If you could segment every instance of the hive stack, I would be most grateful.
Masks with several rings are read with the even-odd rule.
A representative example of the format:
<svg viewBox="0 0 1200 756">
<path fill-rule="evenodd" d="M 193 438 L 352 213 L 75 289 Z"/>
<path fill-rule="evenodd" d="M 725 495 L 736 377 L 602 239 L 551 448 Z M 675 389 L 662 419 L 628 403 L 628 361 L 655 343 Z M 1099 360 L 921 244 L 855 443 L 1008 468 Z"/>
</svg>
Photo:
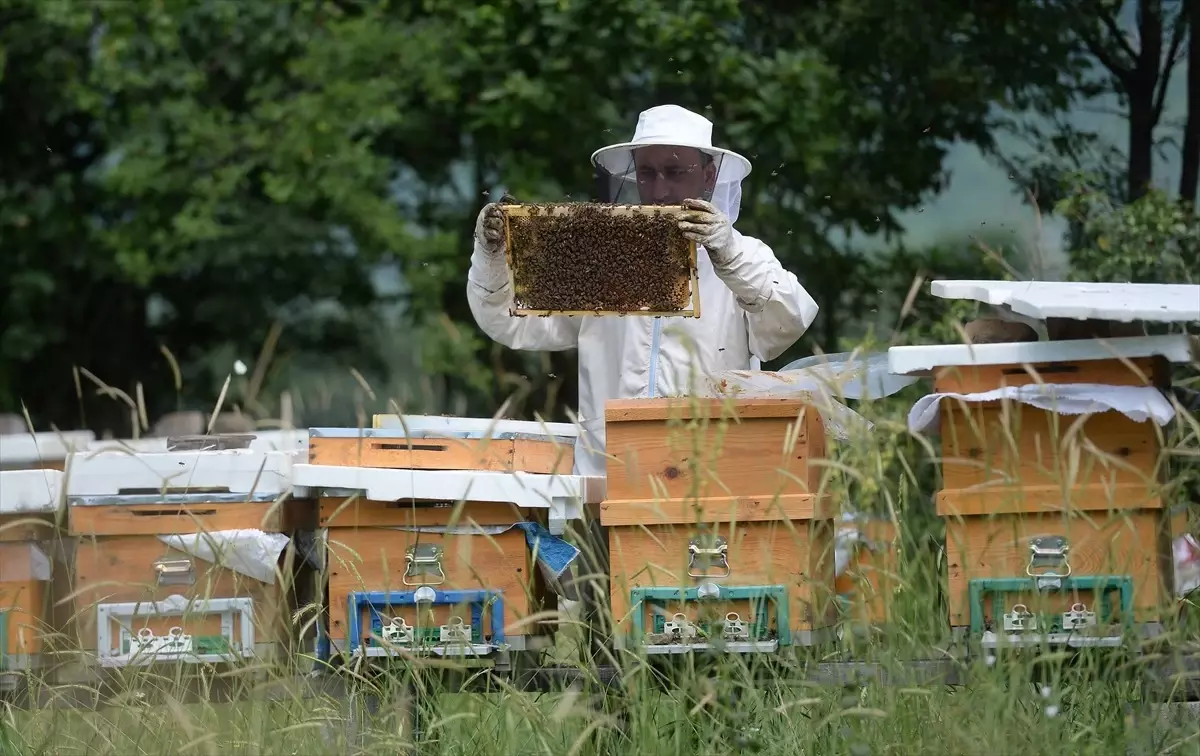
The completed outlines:
<svg viewBox="0 0 1200 756">
<path fill-rule="evenodd" d="M 302 453 L 251 449 L 252 435 L 167 441 L 170 451 L 136 453 L 100 448 L 75 455 L 68 484 L 69 526 L 75 565 L 74 586 L 75 630 L 86 660 L 108 668 L 164 662 L 223 663 L 280 659 L 295 641 L 291 619 L 296 603 L 294 580 L 299 564 L 291 535 L 311 525 L 310 502 L 292 498 L 291 468 Z"/>
<path fill-rule="evenodd" d="M 63 473 L 57 469 L 0 470 L 0 691 L 17 688 L 25 671 L 42 669 L 48 639 L 60 625 L 52 608 L 51 591 L 53 544 L 48 543 L 57 536 L 56 517 L 62 494 Z"/>
<path fill-rule="evenodd" d="M 660 655 L 718 648 L 738 653 L 771 652 L 787 646 L 814 644 L 834 623 L 833 504 L 821 486 L 826 442 L 823 421 L 814 406 L 792 399 L 639 399 L 611 401 L 606 405 L 607 495 L 601 506 L 601 523 L 609 529 L 611 602 L 620 644 Z"/>
<path fill-rule="evenodd" d="M 384 415 L 376 418 L 373 429 L 311 428 L 309 464 L 296 466 L 296 482 L 309 488 L 319 501 L 320 523 L 326 545 L 329 617 L 326 627 L 328 651 L 349 656 L 386 657 L 417 652 L 494 660 L 513 651 L 534 651 L 553 643 L 554 626 L 535 617 L 539 611 L 555 608 L 533 550 L 551 558 L 567 520 L 580 517 L 581 480 L 571 475 L 576 429 L 571 425 L 433 417 Z"/>
<path fill-rule="evenodd" d="M 910 417 L 910 430 L 940 433 L 942 444 L 942 485 L 936 508 L 946 525 L 950 625 L 988 647 L 1047 643 L 1074 646 L 1115 646 L 1129 630 L 1152 631 L 1172 603 L 1171 538 L 1181 521 L 1164 507 L 1160 423 L 1167 423 L 1174 411 L 1160 390 L 1170 384 L 1169 362 L 1190 359 L 1186 335 L 925 347 L 896 347 L 889 352 L 891 371 L 900 374 L 932 374 L 936 393 L 921 400 Z M 1115 320 L 1183 320 L 1199 317 L 1200 287 L 1115 286 L 994 282 L 935 282 L 934 295 L 1003 304 L 1026 318 L 1097 318 Z"/>
</svg>

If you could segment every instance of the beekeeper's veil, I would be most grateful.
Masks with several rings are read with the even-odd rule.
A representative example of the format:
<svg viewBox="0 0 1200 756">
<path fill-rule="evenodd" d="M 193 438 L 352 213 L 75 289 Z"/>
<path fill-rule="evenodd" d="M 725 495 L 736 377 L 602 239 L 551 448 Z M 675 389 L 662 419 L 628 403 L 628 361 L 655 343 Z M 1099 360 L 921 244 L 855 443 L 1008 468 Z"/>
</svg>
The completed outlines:
<svg viewBox="0 0 1200 756">
<path fill-rule="evenodd" d="M 751 171 L 751 163 L 741 155 L 712 145 L 712 124 L 707 118 L 678 106 L 664 105 L 641 112 L 632 141 L 608 146 L 596 151 L 591 158 L 596 170 L 598 199 L 603 202 L 623 204 L 678 204 L 684 197 L 709 200 L 736 223 L 740 207 L 741 182 Z M 700 153 L 698 164 L 691 150 L 674 152 L 662 148 L 692 148 Z M 640 169 L 634 152 L 641 148 L 651 148 L 643 153 Z"/>
</svg>

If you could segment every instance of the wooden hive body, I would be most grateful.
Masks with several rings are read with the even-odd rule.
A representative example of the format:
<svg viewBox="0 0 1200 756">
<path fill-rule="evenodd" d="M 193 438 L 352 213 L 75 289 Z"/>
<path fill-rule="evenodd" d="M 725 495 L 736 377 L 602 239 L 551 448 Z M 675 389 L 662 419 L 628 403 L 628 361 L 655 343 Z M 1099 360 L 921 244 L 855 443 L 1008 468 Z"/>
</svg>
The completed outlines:
<svg viewBox="0 0 1200 756">
<path fill-rule="evenodd" d="M 574 462 L 574 437 L 549 435 L 562 430 L 561 425 L 529 422 L 493 421 L 488 434 L 466 435 L 420 422 L 423 418 L 415 418 L 414 427 L 396 427 L 402 424 L 391 416 L 381 416 L 376 420 L 382 427 L 370 429 L 311 429 L 309 463 L 319 465 L 399 469 L 517 471 L 532 473 L 570 475 Z"/>
<path fill-rule="evenodd" d="M 946 523 L 950 625 L 978 632 L 1013 630 L 1018 614 L 1032 614 L 1040 632 L 1068 633 L 1073 610 L 1094 613 L 1095 626 L 1076 626 L 1077 634 L 1112 637 L 1124 627 L 1158 621 L 1170 603 L 1172 574 L 1170 557 L 1171 519 L 1160 495 L 1163 472 L 1160 429 L 1154 422 L 1137 422 L 1114 410 L 1071 416 L 1017 402 L 966 404 L 945 398 L 940 415 L 943 489 L 937 494 L 937 510 Z M 980 393 L 1007 386 L 1030 386 L 1037 383 L 1161 387 L 1169 380 L 1166 361 L 1160 358 L 1109 359 L 943 368 L 934 374 L 937 393 Z"/>
<path fill-rule="evenodd" d="M 858 523 L 859 540 L 850 556 L 846 570 L 835 579 L 835 589 L 846 615 L 854 626 L 878 628 L 888 623 L 895 595 L 901 585 L 899 576 L 900 532 L 895 522 L 887 519 L 869 518 Z"/>
<path fill-rule="evenodd" d="M 821 486 L 825 439 L 824 425 L 814 407 L 792 400 L 727 400 L 648 399 L 611 401 L 606 405 L 607 496 L 601 507 L 601 523 L 608 528 L 610 548 L 610 590 L 614 617 L 624 636 L 640 636 L 652 646 L 675 646 L 662 636 L 679 613 L 708 633 L 733 614 L 753 624 L 746 629 L 753 643 L 783 646 L 810 642 L 814 632 L 833 624 L 832 504 Z M 701 595 L 720 597 L 718 601 L 700 601 Z M 712 550 L 724 548 L 723 559 Z"/>
<path fill-rule="evenodd" d="M 51 557 L 53 544 L 58 535 L 56 518 L 64 477 L 59 470 L 39 469 L 0 471 L 0 691 L 16 682 L 8 674 L 43 666 L 43 656 L 50 638 L 60 631 L 64 618 L 53 606 L 54 579 L 62 575 L 62 569 L 56 569 Z"/>
<path fill-rule="evenodd" d="M 503 622 L 505 641 L 511 645 L 533 645 L 530 639 L 547 634 L 550 626 L 527 619 L 548 607 L 546 588 L 521 530 L 511 526 L 527 517 L 513 505 L 485 502 L 465 502 L 458 505 L 439 502 L 389 502 L 364 499 L 324 497 L 320 500 L 320 526 L 326 529 L 329 609 L 328 637 L 336 649 L 350 648 L 351 614 L 357 614 L 358 638 L 354 646 L 381 647 L 381 626 L 398 617 L 428 644 L 441 627 L 456 617 L 471 625 L 473 611 L 480 613 L 474 623 L 473 642 L 482 646 L 493 642 L 493 619 Z M 426 586 L 447 596 L 480 592 L 498 592 L 503 612 L 494 616 L 495 603 L 474 606 L 474 601 L 420 605 L 406 601 L 371 603 L 351 599 L 354 594 L 410 594 Z"/>
<path fill-rule="evenodd" d="M 130 456 L 106 455 L 75 459 L 76 476 L 69 482 L 69 526 L 74 563 L 74 633 L 86 658 L 114 667 L 158 661 L 223 663 L 281 659 L 296 641 L 292 620 L 296 606 L 295 577 L 301 563 L 290 535 L 315 525 L 311 502 L 289 496 L 290 454 L 244 450 L 136 455 L 145 471 L 141 477 L 105 469 Z M 163 644 L 174 628 L 181 630 L 190 646 Z M 181 468 L 188 472 L 175 480 L 163 474 Z M 258 475 L 250 478 L 245 470 L 257 470 Z"/>
<path fill-rule="evenodd" d="M 530 617 L 554 605 L 522 527 L 562 523 L 561 509 L 554 504 L 569 494 L 575 430 L 573 426 L 501 420 L 384 415 L 375 417 L 375 430 L 313 429 L 310 439 L 311 464 L 297 466 L 297 481 L 313 490 L 320 500 L 320 526 L 325 533 L 329 616 L 324 630 L 332 652 L 386 656 L 399 652 L 432 652 L 487 656 L 496 651 L 529 650 L 552 644 L 552 626 Z M 471 639 L 453 643 L 451 631 L 461 621 Z M 340 439 L 340 449 L 327 444 L 329 439 Z"/>
</svg>

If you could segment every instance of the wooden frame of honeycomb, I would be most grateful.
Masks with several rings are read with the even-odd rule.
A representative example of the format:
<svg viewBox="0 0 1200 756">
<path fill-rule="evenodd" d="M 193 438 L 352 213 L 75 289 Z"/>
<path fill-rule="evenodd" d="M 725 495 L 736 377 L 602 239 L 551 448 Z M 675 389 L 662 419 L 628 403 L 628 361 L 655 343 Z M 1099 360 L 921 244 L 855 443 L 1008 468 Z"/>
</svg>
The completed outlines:
<svg viewBox="0 0 1200 756">
<path fill-rule="evenodd" d="M 678 231 L 677 218 L 685 209 L 679 206 L 614 205 L 595 203 L 504 205 L 506 256 L 514 299 L 513 316 L 591 315 L 700 317 L 697 246 Z M 539 243 L 542 234 L 551 237 L 547 246 Z"/>
</svg>

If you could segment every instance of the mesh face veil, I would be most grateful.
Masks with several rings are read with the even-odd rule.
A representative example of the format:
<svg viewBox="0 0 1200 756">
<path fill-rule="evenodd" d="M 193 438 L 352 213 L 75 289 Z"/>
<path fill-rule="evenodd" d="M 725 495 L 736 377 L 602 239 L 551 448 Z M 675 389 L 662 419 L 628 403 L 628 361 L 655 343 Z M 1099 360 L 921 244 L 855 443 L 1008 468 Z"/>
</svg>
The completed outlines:
<svg viewBox="0 0 1200 756">
<path fill-rule="evenodd" d="M 741 183 L 744 173 L 737 161 L 718 151 L 686 146 L 657 145 L 631 146 L 605 153 L 595 162 L 598 201 L 617 204 L 680 205 L 684 199 L 698 199 L 710 201 L 728 216 L 731 222 L 736 222 L 740 207 Z"/>
</svg>

